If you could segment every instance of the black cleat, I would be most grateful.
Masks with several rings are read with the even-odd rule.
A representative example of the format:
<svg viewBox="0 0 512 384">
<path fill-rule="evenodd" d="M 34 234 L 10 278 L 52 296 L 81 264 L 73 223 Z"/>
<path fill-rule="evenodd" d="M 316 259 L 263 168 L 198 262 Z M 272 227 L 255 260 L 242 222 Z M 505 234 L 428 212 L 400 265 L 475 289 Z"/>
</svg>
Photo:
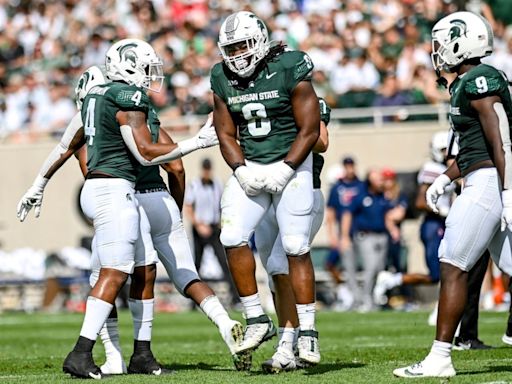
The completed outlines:
<svg viewBox="0 0 512 384">
<path fill-rule="evenodd" d="M 162 374 L 162 368 L 155 359 L 153 354 L 150 349 L 146 351 L 140 351 L 136 352 L 131 356 L 130 361 L 128 368 L 128 374 L 145 374 L 154 375 L 158 376 Z"/>
<path fill-rule="evenodd" d="M 485 343 L 478 339 L 466 340 L 459 337 L 456 337 L 454 341 L 453 348 L 455 350 L 482 350 L 493 349 L 494 347 L 485 344 Z"/>
<path fill-rule="evenodd" d="M 92 355 L 92 352 L 79 352 L 72 350 L 67 356 L 63 364 L 63 372 L 68 373 L 73 377 L 82 378 L 90 378 L 100 380 L 102 377 L 101 371 L 99 367 L 95 365 Z"/>
</svg>

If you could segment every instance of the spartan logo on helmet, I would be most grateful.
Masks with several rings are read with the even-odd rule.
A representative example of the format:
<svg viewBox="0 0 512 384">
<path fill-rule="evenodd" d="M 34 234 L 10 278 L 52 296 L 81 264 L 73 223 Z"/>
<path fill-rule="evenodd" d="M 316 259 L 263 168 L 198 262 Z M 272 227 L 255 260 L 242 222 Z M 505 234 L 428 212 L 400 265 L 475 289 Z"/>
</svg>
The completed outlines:
<svg viewBox="0 0 512 384">
<path fill-rule="evenodd" d="M 134 68 L 136 67 L 137 59 L 137 55 L 134 49 L 130 49 L 132 48 L 136 48 L 138 44 L 132 43 L 131 43 L 119 47 L 118 49 L 121 61 L 124 57 L 125 60 L 130 62 Z"/>
<path fill-rule="evenodd" d="M 88 71 L 85 71 L 81 76 L 78 82 L 77 89 L 85 89 L 89 81 L 90 75 Z"/>
<path fill-rule="evenodd" d="M 455 19 L 450 21 L 451 24 L 453 24 L 449 32 L 449 37 L 451 42 L 452 41 L 462 36 L 466 37 L 467 27 L 466 23 L 463 20 L 459 19 Z"/>
</svg>

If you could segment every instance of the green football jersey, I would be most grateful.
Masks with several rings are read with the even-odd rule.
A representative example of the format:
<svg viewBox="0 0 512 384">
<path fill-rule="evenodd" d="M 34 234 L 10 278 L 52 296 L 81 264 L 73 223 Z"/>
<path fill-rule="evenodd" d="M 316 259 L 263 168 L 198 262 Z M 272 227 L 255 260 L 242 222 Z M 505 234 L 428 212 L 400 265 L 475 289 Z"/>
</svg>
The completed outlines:
<svg viewBox="0 0 512 384">
<path fill-rule="evenodd" d="M 480 64 L 455 79 L 450 86 L 451 99 L 449 116 L 454 129 L 459 137 L 459 152 L 456 159 L 460 170 L 463 173 L 474 164 L 481 161 L 492 159 L 491 147 L 485 137 L 479 118 L 478 113 L 471 105 L 471 101 L 495 95 L 500 97 L 510 124 L 512 124 L 512 103 L 508 87 L 508 82 L 504 74 L 493 67 L 485 64 Z"/>
<path fill-rule="evenodd" d="M 324 164 L 324 160 L 323 156 L 317 153 L 313 153 L 313 185 L 314 189 L 321 188 L 321 184 L 320 175 Z M 320 115 L 321 121 L 323 121 L 327 127 L 329 123 L 330 119 L 331 108 L 328 105 L 323 98 L 319 98 L 320 110 Z"/>
<path fill-rule="evenodd" d="M 115 177 L 134 182 L 141 166 L 128 149 L 122 137 L 119 124 L 116 118 L 117 111 L 141 111 L 148 115 L 149 99 L 144 89 L 134 86 L 119 82 L 112 82 L 106 84 L 93 87 L 85 98 L 81 112 L 87 146 L 88 157 L 87 166 L 90 172 L 97 170 Z"/>
<path fill-rule="evenodd" d="M 153 166 L 143 166 L 137 176 L 135 188 L 138 191 L 161 188 L 166 188 L 166 185 L 160 174 L 160 167 L 157 165 Z M 160 122 L 157 114 L 155 110 L 151 104 L 149 109 L 148 124 L 152 138 L 152 142 L 156 143 L 158 141 L 160 126 Z"/>
<path fill-rule="evenodd" d="M 312 61 L 305 53 L 298 51 L 285 51 L 275 56 L 267 59 L 254 76 L 248 79 L 243 79 L 230 72 L 223 63 L 217 63 L 211 70 L 211 87 L 214 93 L 224 100 L 228 108 L 239 133 L 240 145 L 246 159 L 259 163 L 267 164 L 284 159 L 297 135 L 297 129 L 294 118 L 291 103 L 291 95 L 298 82 L 311 80 L 313 65 Z"/>
</svg>

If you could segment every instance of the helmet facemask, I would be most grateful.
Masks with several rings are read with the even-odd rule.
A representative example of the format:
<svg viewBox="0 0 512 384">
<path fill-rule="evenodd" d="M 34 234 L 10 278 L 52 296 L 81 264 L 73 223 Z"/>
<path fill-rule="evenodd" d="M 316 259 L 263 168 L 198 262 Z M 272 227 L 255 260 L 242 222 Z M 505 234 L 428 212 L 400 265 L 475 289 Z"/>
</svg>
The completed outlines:
<svg viewBox="0 0 512 384">
<path fill-rule="evenodd" d="M 255 36 L 251 38 L 248 38 L 222 45 L 219 42 L 219 48 L 222 54 L 224 61 L 230 70 L 242 77 L 247 77 L 252 75 L 256 66 L 261 59 L 263 59 L 266 53 L 261 44 Z"/>
<path fill-rule="evenodd" d="M 144 78 L 140 86 L 147 89 L 157 93 L 161 91 L 164 82 L 163 65 L 162 61 L 158 58 L 151 60 L 151 62 L 145 66 L 144 70 L 145 74 Z"/>
</svg>

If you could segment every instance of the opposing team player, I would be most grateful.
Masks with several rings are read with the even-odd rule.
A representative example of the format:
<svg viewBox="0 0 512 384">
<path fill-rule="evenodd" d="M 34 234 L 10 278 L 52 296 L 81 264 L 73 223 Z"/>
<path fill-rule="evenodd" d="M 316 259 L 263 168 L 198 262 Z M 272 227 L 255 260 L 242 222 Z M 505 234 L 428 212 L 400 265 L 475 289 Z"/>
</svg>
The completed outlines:
<svg viewBox="0 0 512 384">
<path fill-rule="evenodd" d="M 427 202 L 434 211 L 438 211 L 436 204 L 452 181 L 460 177 L 464 178 L 463 190 L 450 209 L 446 222 L 446 231 L 439 248 L 439 257 L 441 264 L 441 286 L 436 337 L 429 354 L 419 363 L 394 370 L 396 376 L 409 378 L 428 377 L 450 377 L 456 374 L 451 358 L 451 351 L 453 338 L 467 300 L 467 273 L 488 248 L 497 266 L 508 274 L 512 273 L 511 246 L 512 212 L 512 161 L 510 131 L 510 123 L 512 116 L 512 104 L 507 81 L 502 73 L 491 66 L 482 64 L 480 59 L 491 54 L 493 49 L 493 33 L 488 21 L 478 15 L 468 12 L 456 12 L 439 20 L 432 29 L 433 52 L 432 56 L 435 69 L 440 74 L 440 70 L 457 73 L 457 77 L 450 86 L 451 101 L 450 116 L 454 130 L 459 134 L 459 152 L 454 163 L 441 175 L 436 178 L 426 193 Z"/>
<path fill-rule="evenodd" d="M 276 351 L 271 358 L 265 361 L 262 365 L 263 370 L 269 373 L 292 370 L 303 367 L 306 360 L 309 366 L 320 361 L 320 354 L 318 348 L 312 347 L 305 336 L 311 335 L 318 338 L 316 331 L 304 317 L 298 317 L 293 289 L 289 276 L 288 259 L 282 245 L 274 209 L 271 206 L 255 231 L 255 242 L 261 261 L 269 276 L 269 283 L 274 299 L 274 303 L 279 322 L 278 335 L 278 345 Z M 327 126 L 330 120 L 330 109 L 324 99 L 319 99 L 321 117 L 319 138 L 313 149 L 313 173 L 314 203 L 312 213 L 313 218 L 310 236 L 311 242 L 322 225 L 324 211 L 324 198 L 321 189 L 320 175 L 325 161 L 320 153 L 326 151 L 328 146 L 328 135 Z M 296 348 L 301 361 L 297 361 L 295 354 Z"/>
<path fill-rule="evenodd" d="M 284 250 L 289 257 L 289 268 L 298 314 L 314 331 L 315 307 L 314 273 L 311 265 L 309 236 L 313 210 L 312 159 L 311 151 L 319 136 L 320 115 L 318 100 L 310 81 L 313 65 L 310 58 L 301 51 L 285 51 L 282 45 L 270 46 L 266 25 L 251 12 L 237 12 L 227 17 L 221 26 L 218 44 L 224 61 L 215 65 L 211 72 L 211 84 L 214 95 L 214 121 L 223 157 L 233 171 L 233 175 L 227 182 L 221 204 L 221 240 L 227 251 L 228 263 L 244 309 L 247 326 L 239 351 L 240 369 L 249 369 L 251 364 L 251 352 L 264 341 L 274 336 L 276 332 L 272 322 L 262 309 L 255 278 L 255 260 L 247 244 L 255 229 L 270 207 L 274 208 Z M 311 332 L 304 336 L 313 348 L 318 352 L 318 336 Z"/>
</svg>

